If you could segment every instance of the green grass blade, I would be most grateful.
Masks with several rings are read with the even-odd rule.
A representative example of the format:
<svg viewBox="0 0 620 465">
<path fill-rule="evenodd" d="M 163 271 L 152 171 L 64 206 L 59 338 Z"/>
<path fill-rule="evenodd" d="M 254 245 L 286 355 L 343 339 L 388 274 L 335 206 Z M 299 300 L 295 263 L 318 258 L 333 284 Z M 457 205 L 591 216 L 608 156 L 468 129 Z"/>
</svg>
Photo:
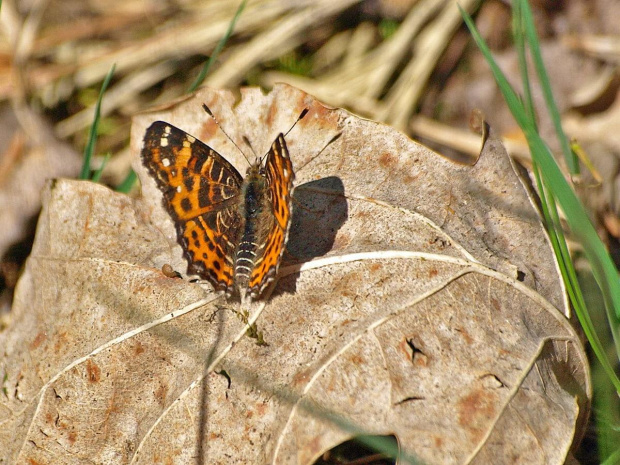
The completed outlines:
<svg viewBox="0 0 620 465">
<path fill-rule="evenodd" d="M 620 464 L 620 449 L 617 449 L 617 450 L 601 463 L 601 465 L 616 465 Z"/>
<path fill-rule="evenodd" d="M 471 18 L 463 9 L 459 7 L 463 17 L 473 37 L 488 63 L 510 110 L 526 136 L 533 158 L 540 167 L 542 175 L 542 184 L 553 187 L 554 195 L 565 214 L 569 228 L 576 238 L 582 245 L 592 268 L 593 274 L 602 293 L 608 314 L 608 319 L 613 335 L 617 334 L 618 325 L 617 320 L 620 313 L 620 279 L 611 258 L 597 234 L 583 206 L 564 177 L 547 146 L 540 137 L 535 126 L 529 119 L 517 95 L 493 59 L 490 51 L 476 29 Z M 620 392 L 620 381 L 616 375 L 597 336 L 594 328 L 589 320 L 586 310 L 583 306 L 577 314 L 596 355 L 617 391 Z M 570 289 L 569 296 L 576 299 L 571 303 L 577 308 L 582 306 L 582 299 Z M 569 275 L 567 287 L 573 286 Z M 616 340 L 616 347 L 618 352 L 618 344 Z M 562 260 L 561 255 L 558 260 Z"/>
<path fill-rule="evenodd" d="M 565 214 L 569 228 L 579 243 L 583 246 L 585 254 L 592 268 L 593 274 L 602 293 L 607 309 L 620 309 L 620 302 L 614 302 L 620 299 L 620 285 L 617 272 L 609 255 L 599 238 L 582 205 L 565 179 L 546 145 L 536 133 L 529 145 L 532 154 L 538 158 L 545 185 L 552 185 L 558 202 Z M 620 392 L 620 383 L 609 362 L 589 317 L 583 298 L 580 291 L 579 296 L 573 303 L 580 322 L 598 358 L 613 382 L 616 389 Z M 613 317 L 609 322 L 613 334 L 617 332 L 617 323 Z M 573 286 L 580 287 L 575 278 L 570 280 L 568 287 Z"/>
<path fill-rule="evenodd" d="M 567 291 L 581 325 L 596 355 L 601 361 L 601 365 L 613 382 L 615 375 L 612 367 L 605 353 L 604 347 L 607 347 L 600 339 L 588 311 L 581 289 L 564 236 L 553 193 L 544 186 L 539 167 L 535 163 L 534 172 L 540 195 L 543 214 L 555 255 L 558 260 L 559 268 L 566 286 Z M 614 384 L 618 389 L 618 382 Z"/>
<path fill-rule="evenodd" d="M 531 10 L 527 0 L 519 0 L 514 3 L 519 5 L 519 10 L 522 15 L 522 23 L 535 66 L 538 75 L 548 111 L 554 124 L 555 130 L 570 173 L 574 175 L 579 174 L 579 166 L 577 158 L 570 148 L 569 141 L 564 132 L 561 123 L 561 117 L 553 96 L 549 79 L 542 57 L 539 43 L 535 29 Z"/>
<path fill-rule="evenodd" d="M 531 87 L 529 83 L 529 77 L 527 61 L 525 51 L 525 41 L 523 32 L 522 17 L 519 6 L 519 2 L 515 2 L 513 5 L 513 13 L 512 20 L 513 34 L 515 42 L 515 49 L 517 50 L 519 62 L 519 66 L 521 73 L 521 79 L 523 84 L 524 94 L 524 104 L 527 118 L 530 120 L 532 124 L 536 125 L 536 117 L 535 108 L 531 91 Z"/>
<path fill-rule="evenodd" d="M 620 423 L 620 399 L 613 386 L 609 381 L 606 374 L 596 358 L 592 362 L 592 376 L 594 389 L 593 404 L 595 427 L 597 438 L 598 457 L 601 463 L 620 464 L 620 431 L 618 427 Z M 582 273 L 582 280 L 585 292 L 591 296 L 590 300 L 599 308 L 605 307 L 601 296 L 597 291 L 597 286 L 593 279 L 592 274 Z M 593 315 L 597 327 L 604 327 L 606 317 L 601 311 Z M 606 347 L 613 347 L 610 334 L 606 331 L 601 331 L 602 344 Z"/>
<path fill-rule="evenodd" d="M 91 181 L 95 182 L 99 182 L 100 179 L 104 169 L 111 157 L 111 153 L 107 153 L 109 154 L 106 154 L 102 162 L 100 167 L 94 172 L 91 178 Z"/>
<path fill-rule="evenodd" d="M 575 174 L 579 171 L 576 155 L 570 148 L 570 143 L 562 128 L 560 115 L 554 100 L 549 79 L 543 62 L 538 39 L 535 30 L 531 10 L 527 0 L 519 0 L 514 3 L 515 22 L 521 27 L 516 29 L 517 35 L 523 27 L 533 57 L 537 73 L 544 93 L 546 104 L 555 127 L 557 136 L 560 142 L 571 173 Z M 595 240 L 595 243 L 587 242 L 583 247 L 592 246 L 589 255 L 600 256 L 601 251 L 596 249 L 603 249 L 605 257 L 600 265 L 605 268 L 604 261 L 611 262 L 605 247 L 601 243 L 590 222 L 583 223 L 580 219 L 582 213 L 580 211 L 576 219 L 571 217 L 567 219 L 574 234 Z M 607 298 L 606 309 L 615 308 L 615 316 L 610 315 L 609 321 L 611 328 L 617 328 L 620 315 L 620 309 L 617 302 L 610 302 L 616 290 L 611 289 L 609 293 L 602 289 Z M 568 271 L 571 275 L 571 281 L 578 289 L 578 284 L 576 274 L 563 238 L 559 243 L 564 245 L 565 250 L 563 252 Z M 609 282 L 608 278 L 614 274 L 607 274 L 608 270 L 600 270 L 598 278 L 603 287 Z M 573 205 L 575 210 L 583 210 L 580 202 L 574 198 L 565 199 L 564 205 Z M 612 266 L 617 279 L 612 279 L 611 284 L 619 288 L 616 267 Z M 580 290 L 576 296 L 582 300 L 584 312 L 587 310 Z M 613 337 L 619 354 L 620 352 L 620 344 L 617 337 Z M 524 56 L 524 46 L 518 52 Z M 529 86 L 527 79 L 523 82 Z M 573 218 L 573 226 L 569 223 Z M 600 277 L 601 271 L 605 278 Z M 558 225 L 558 230 L 561 234 L 561 229 Z M 583 229 L 583 231 L 574 231 L 577 229 Z M 617 331 L 612 331 L 615 336 Z M 544 153 L 550 153 L 546 149 Z M 579 312 L 579 306 L 575 309 Z M 587 215 L 584 210 L 582 214 Z M 573 203 L 577 201 L 577 206 Z M 587 313 L 584 317 L 588 317 Z"/>
<path fill-rule="evenodd" d="M 620 322 L 620 279 L 617 271 L 605 247 L 600 240 L 581 203 L 576 197 L 573 190 L 569 188 L 570 193 L 574 195 L 566 199 L 563 206 L 562 199 L 558 199 L 566 215 L 569 226 L 576 236 L 582 236 L 586 242 L 582 242 L 588 258 L 595 258 L 595 262 L 591 261 L 597 281 L 602 289 L 607 309 L 614 309 L 614 314 L 610 316 L 610 325 L 614 339 L 617 353 L 620 354 L 620 343 L 616 331 Z M 569 141 L 562 129 L 561 118 L 552 93 L 551 87 L 542 58 L 530 7 L 526 0 L 518 0 L 523 16 L 523 22 L 527 38 L 533 57 L 539 79 L 545 96 L 545 100 L 556 129 L 556 133 L 559 140 L 571 174 L 579 174 L 577 158 L 571 149 Z M 570 205 L 576 216 L 571 216 L 565 205 Z M 564 185 L 569 186 L 563 176 Z"/>
<path fill-rule="evenodd" d="M 246 4 L 247 0 L 243 0 L 236 12 L 224 36 L 220 40 L 216 46 L 208 61 L 206 62 L 198 76 L 188 90 L 188 93 L 192 93 L 200 86 L 206 77 L 212 65 L 232 34 L 235 26 Z"/>
<path fill-rule="evenodd" d="M 108 73 L 102 85 L 95 108 L 95 115 L 90 129 L 88 142 L 85 148 L 84 153 L 82 169 L 80 175 L 80 179 L 90 179 L 90 166 L 92 157 L 94 153 L 97 137 L 97 133 L 99 124 L 102 99 L 105 92 L 110 82 L 115 70 L 115 63 Z"/>
<path fill-rule="evenodd" d="M 541 201 L 541 209 L 554 253 L 558 261 L 558 265 L 567 289 L 571 302 L 579 301 L 584 305 L 580 308 L 585 309 L 585 306 L 571 257 L 567 247 L 557 208 L 557 204 L 553 192 L 547 189 L 542 179 L 541 172 L 534 156 L 531 163 Z M 518 56 L 524 95 L 523 104 L 526 118 L 537 131 L 536 111 L 532 95 L 526 53 L 526 44 L 524 34 L 524 20 L 521 10 L 521 3 L 517 1 L 513 3 L 512 19 L 513 35 Z"/>
<path fill-rule="evenodd" d="M 136 175 L 135 171 L 131 170 L 121 184 L 117 186 L 116 191 L 127 194 L 133 187 L 137 179 L 137 175 Z"/>
</svg>

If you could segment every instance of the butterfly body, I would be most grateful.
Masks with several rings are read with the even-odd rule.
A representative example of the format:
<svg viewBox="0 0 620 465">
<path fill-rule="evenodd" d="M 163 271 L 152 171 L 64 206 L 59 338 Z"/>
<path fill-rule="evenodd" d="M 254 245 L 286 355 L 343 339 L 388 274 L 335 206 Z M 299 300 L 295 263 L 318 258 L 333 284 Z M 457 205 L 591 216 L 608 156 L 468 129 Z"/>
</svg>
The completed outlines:
<svg viewBox="0 0 620 465">
<path fill-rule="evenodd" d="M 261 244 L 265 244 L 271 222 L 269 216 L 271 205 L 268 198 L 267 183 L 265 178 L 258 165 L 254 165 L 249 169 L 241 189 L 239 212 L 242 219 L 242 224 L 240 228 L 241 236 L 236 247 L 234 280 L 240 290 L 249 288 L 251 273 L 255 266 L 256 258 L 260 252 Z"/>
<path fill-rule="evenodd" d="M 226 160 L 213 149 L 185 132 L 167 123 L 159 121 L 152 124 L 146 131 L 142 153 L 142 161 L 162 192 L 164 206 L 174 221 L 178 240 L 189 263 L 188 270 L 211 283 L 216 290 L 224 290 L 229 297 L 238 290 L 242 297 L 248 295 L 255 300 L 275 278 L 287 239 L 291 215 L 291 197 L 294 175 L 283 134 L 279 135 L 264 158 L 251 165 L 245 178 Z"/>
</svg>

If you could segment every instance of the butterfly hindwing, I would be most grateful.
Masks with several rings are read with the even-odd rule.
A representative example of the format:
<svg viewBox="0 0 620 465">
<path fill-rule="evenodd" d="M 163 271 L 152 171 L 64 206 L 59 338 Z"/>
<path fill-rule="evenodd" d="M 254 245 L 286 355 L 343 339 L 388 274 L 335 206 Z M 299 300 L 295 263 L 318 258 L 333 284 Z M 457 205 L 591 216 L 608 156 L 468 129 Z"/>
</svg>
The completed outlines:
<svg viewBox="0 0 620 465">
<path fill-rule="evenodd" d="M 284 137 L 281 133 L 273 143 L 265 159 L 264 173 L 267 183 L 267 193 L 269 200 L 270 210 L 266 216 L 269 220 L 267 227 L 264 244 L 261 244 L 260 253 L 256 258 L 249 280 L 248 289 L 252 297 L 260 295 L 267 285 L 275 278 L 285 247 L 291 220 L 291 196 L 293 188 L 294 172 Z"/>
</svg>

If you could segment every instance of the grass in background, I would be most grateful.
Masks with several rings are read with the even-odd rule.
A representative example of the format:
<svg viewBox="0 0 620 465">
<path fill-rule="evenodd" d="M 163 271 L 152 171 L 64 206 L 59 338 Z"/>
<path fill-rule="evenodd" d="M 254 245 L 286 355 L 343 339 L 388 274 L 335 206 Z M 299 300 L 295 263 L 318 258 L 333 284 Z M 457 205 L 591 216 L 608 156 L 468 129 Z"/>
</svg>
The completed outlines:
<svg viewBox="0 0 620 465">
<path fill-rule="evenodd" d="M 115 65 L 113 65 L 103 82 L 95 107 L 95 112 L 93 122 L 90 129 L 88 141 L 85 147 L 82 168 L 80 175 L 80 179 L 88 179 L 95 182 L 99 182 L 104 168 L 110 158 L 109 154 L 106 155 L 100 167 L 92 173 L 91 168 L 91 162 L 95 149 L 101 113 L 101 107 L 103 96 L 108 87 L 115 70 Z M 243 0 L 230 23 L 225 35 L 219 41 L 209 59 L 205 64 L 194 82 L 188 90 L 188 94 L 194 92 L 202 83 L 206 77 L 212 65 L 218 57 L 221 51 L 229 39 L 240 16 L 246 4 L 247 0 Z M 131 190 L 137 179 L 136 173 L 131 169 L 127 176 L 116 188 L 117 192 L 127 193 Z"/>
<path fill-rule="evenodd" d="M 202 83 L 206 77 L 212 65 L 218 57 L 221 51 L 229 39 L 240 16 L 246 5 L 247 0 L 243 0 L 239 6 L 224 36 L 219 41 L 209 59 L 205 64 L 194 82 L 188 90 L 188 94 L 194 92 Z"/>
<path fill-rule="evenodd" d="M 531 11 L 527 0 L 516 0 L 513 4 L 513 32 L 519 58 L 524 94 L 523 99 L 516 93 L 494 60 L 488 47 L 477 31 L 470 16 L 461 9 L 463 17 L 478 46 L 489 64 L 500 89 L 515 119 L 525 134 L 532 155 L 533 169 L 541 199 L 544 219 L 572 306 L 596 357 L 594 368 L 594 401 L 597 423 L 599 458 L 602 463 L 617 463 L 620 456 L 620 432 L 618 418 L 618 395 L 620 391 L 620 381 L 614 369 L 620 358 L 620 342 L 617 338 L 620 320 L 620 280 L 613 261 L 599 237 L 585 209 L 559 167 L 548 146 L 538 134 L 525 51 L 530 53 L 545 99 L 546 107 L 555 127 L 557 137 L 571 174 L 578 174 L 577 158 L 571 150 L 569 141 L 562 129 L 560 116 L 552 95 L 551 88 L 541 55 Z M 570 233 L 581 245 L 592 271 L 592 290 L 584 297 L 565 239 L 558 211 L 558 205 L 563 212 Z M 601 307 L 600 301 L 605 312 L 600 319 L 596 313 Z M 599 320 L 599 324 L 595 325 L 592 320 Z"/>
<path fill-rule="evenodd" d="M 123 181 L 117 186 L 116 191 L 127 194 L 131 190 L 135 183 L 137 179 L 137 176 L 135 172 L 131 169 Z"/>
<path fill-rule="evenodd" d="M 115 66 L 114 64 L 104 79 L 95 107 L 95 112 L 93 122 L 90 129 L 88 141 L 85 147 L 84 152 L 83 163 L 79 179 L 89 179 L 96 182 L 99 180 L 102 171 L 110 156 L 107 156 L 102 165 L 95 173 L 91 173 L 91 162 L 95 149 L 101 113 L 101 107 L 103 96 L 108 87 L 115 70 Z"/>
</svg>

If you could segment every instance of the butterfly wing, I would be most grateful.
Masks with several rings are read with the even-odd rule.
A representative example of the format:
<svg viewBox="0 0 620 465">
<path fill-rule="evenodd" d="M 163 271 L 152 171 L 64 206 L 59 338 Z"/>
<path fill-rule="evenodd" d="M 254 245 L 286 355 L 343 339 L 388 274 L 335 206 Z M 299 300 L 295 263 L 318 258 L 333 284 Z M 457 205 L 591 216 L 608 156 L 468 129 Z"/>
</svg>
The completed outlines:
<svg viewBox="0 0 620 465">
<path fill-rule="evenodd" d="M 265 235 L 264 247 L 260 249 L 255 261 L 248 283 L 248 289 L 252 298 L 258 297 L 270 282 L 274 281 L 285 247 L 291 220 L 291 197 L 293 188 L 294 174 L 292 163 L 290 159 L 284 136 L 280 134 L 273 143 L 267 155 L 264 169 L 265 177 L 267 181 L 270 210 L 268 214 L 271 219 L 268 223 L 268 229 Z"/>
<path fill-rule="evenodd" d="M 168 123 L 157 121 L 147 129 L 141 154 L 142 162 L 156 181 L 158 188 L 162 191 L 164 206 L 173 219 L 176 226 L 178 240 L 189 263 L 189 271 L 209 281 L 217 289 L 224 289 L 230 292 L 233 288 L 233 259 L 240 229 L 241 219 L 237 208 L 242 177 L 232 165 L 214 150 L 192 136 Z"/>
</svg>

